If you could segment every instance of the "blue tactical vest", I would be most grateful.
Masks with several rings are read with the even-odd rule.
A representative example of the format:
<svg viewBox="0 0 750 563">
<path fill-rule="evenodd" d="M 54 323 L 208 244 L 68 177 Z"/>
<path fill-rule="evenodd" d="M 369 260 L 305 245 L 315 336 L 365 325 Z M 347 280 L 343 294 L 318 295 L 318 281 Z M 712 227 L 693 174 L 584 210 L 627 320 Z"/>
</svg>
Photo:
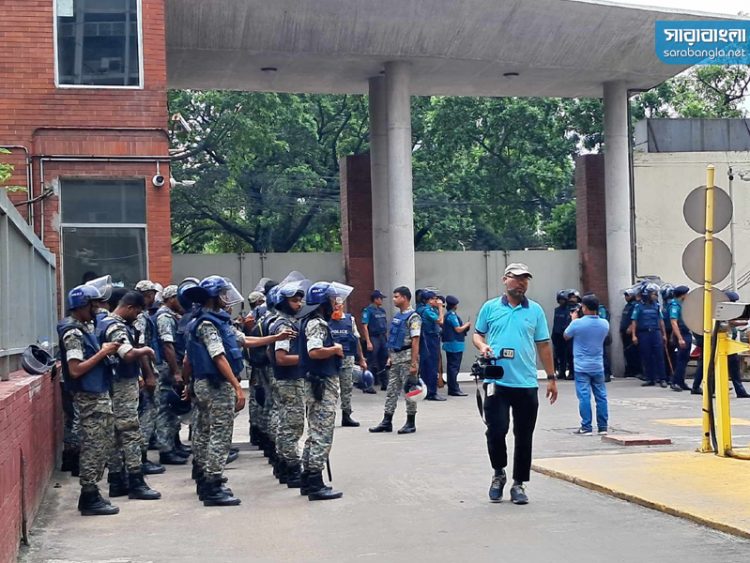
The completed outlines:
<svg viewBox="0 0 750 563">
<path fill-rule="evenodd" d="M 269 336 L 272 323 L 278 318 L 275 314 L 269 312 L 265 306 L 260 306 L 254 311 L 255 323 L 248 336 L 261 337 Z M 248 348 L 246 351 L 248 361 L 252 367 L 261 367 L 269 365 L 270 361 L 269 356 L 269 344 L 264 346 Z"/>
<path fill-rule="evenodd" d="M 665 329 L 668 334 L 672 332 L 672 329 L 669 314 L 670 316 L 670 307 L 674 300 L 675 299 L 670 299 L 663 303 L 661 311 L 661 317 L 665 324 Z"/>
<path fill-rule="evenodd" d="M 125 330 L 130 344 L 135 347 L 135 341 L 133 328 L 127 324 L 121 322 L 109 316 L 98 322 L 96 329 L 96 336 L 101 345 L 107 341 L 106 334 L 110 327 L 114 325 L 121 325 Z M 132 379 L 137 378 L 140 374 L 140 366 L 138 361 L 126 362 L 118 357 L 115 369 L 115 377 L 119 379 Z"/>
<path fill-rule="evenodd" d="M 571 321 L 570 315 L 570 311 L 567 304 L 556 307 L 554 310 L 552 334 L 563 334 L 565 330 Z"/>
<path fill-rule="evenodd" d="M 161 347 L 158 335 L 158 331 L 155 313 L 154 315 L 148 314 L 146 318 L 149 334 L 149 338 L 146 345 L 153 349 L 155 354 L 155 362 L 157 365 L 162 363 L 164 360 L 163 354 L 161 352 Z"/>
<path fill-rule="evenodd" d="M 307 348 L 306 328 L 312 318 L 307 318 L 302 323 L 299 334 L 300 366 L 304 374 L 312 374 L 323 377 L 332 377 L 337 376 L 341 365 L 341 358 L 334 355 L 322 360 L 318 360 L 310 358 Z M 326 332 L 326 336 L 323 341 L 323 347 L 332 347 L 335 343 L 330 328 Z"/>
<path fill-rule="evenodd" d="M 648 331 L 659 329 L 659 321 L 661 318 L 661 312 L 658 303 L 652 303 L 648 304 L 640 303 L 639 316 L 637 320 L 637 331 Z"/>
<path fill-rule="evenodd" d="M 158 321 L 160 316 L 167 315 L 173 318 L 176 322 L 175 339 L 173 345 L 176 355 L 178 365 L 181 364 L 185 354 L 186 348 L 186 334 L 185 330 L 180 330 L 180 325 L 182 318 L 178 319 L 173 312 L 165 311 L 161 311 L 161 313 L 157 312 L 154 316 L 154 322 L 156 326 L 157 333 L 158 349 L 159 353 L 163 361 L 166 361 L 166 356 L 164 352 L 164 344 L 158 336 Z"/>
<path fill-rule="evenodd" d="M 268 355 L 274 370 L 274 378 L 281 380 L 295 380 L 303 377 L 303 372 L 300 365 L 282 366 L 276 364 L 275 345 L 268 345 Z M 290 347 L 288 355 L 300 355 L 300 341 L 301 341 L 298 324 L 294 321 L 286 317 L 280 316 L 273 320 L 270 325 L 269 330 L 269 334 L 274 334 L 283 327 L 291 328 L 298 333 L 298 337 L 289 341 Z"/>
<path fill-rule="evenodd" d="M 234 375 L 237 376 L 241 374 L 244 368 L 242 347 L 238 344 L 236 334 L 233 329 L 230 315 L 223 311 L 213 311 L 201 310 L 190 323 L 188 330 L 188 336 L 186 352 L 192 367 L 194 379 L 208 379 L 216 383 L 225 381 L 224 377 L 220 372 L 197 334 L 197 329 L 202 322 L 207 321 L 213 324 L 217 330 L 222 341 L 226 358 Z"/>
<path fill-rule="evenodd" d="M 378 336 L 385 335 L 387 331 L 387 318 L 386 311 L 382 308 L 371 304 L 365 309 L 368 311 L 369 319 L 367 327 L 370 336 Z"/>
<path fill-rule="evenodd" d="M 61 353 L 61 362 L 65 388 L 72 393 L 78 392 L 95 393 L 105 393 L 110 390 L 112 373 L 112 369 L 103 360 L 79 378 L 75 379 L 70 375 L 63 342 L 64 336 L 70 329 L 78 329 L 83 333 L 84 353 L 84 360 L 91 358 L 100 350 L 100 344 L 95 335 L 86 330 L 82 324 L 71 317 L 67 317 L 56 326 L 59 338 L 59 349 Z"/>
<path fill-rule="evenodd" d="M 635 306 L 635 302 L 631 301 L 626 303 L 623 310 L 622 315 L 620 322 L 620 332 L 626 332 L 631 322 L 633 310 Z"/>
<path fill-rule="evenodd" d="M 391 324 L 389 336 L 387 344 L 388 350 L 393 351 L 400 351 L 411 347 L 411 344 L 405 345 L 404 343 L 406 338 L 409 333 L 408 321 L 411 316 L 415 314 L 414 310 L 409 309 L 405 312 L 394 315 Z"/>
<path fill-rule="evenodd" d="M 453 325 L 448 321 L 448 317 L 453 316 L 455 317 L 459 326 L 463 324 L 462 319 L 453 311 L 451 311 L 446 315 L 442 329 L 442 338 L 443 342 L 464 342 L 466 337 L 466 332 L 457 333 Z"/>
<path fill-rule="evenodd" d="M 357 352 L 357 341 L 353 331 L 353 317 L 349 314 L 345 314 L 344 318 L 339 320 L 331 320 L 327 322 L 334 341 L 342 345 L 345 357 L 354 357 Z"/>
</svg>

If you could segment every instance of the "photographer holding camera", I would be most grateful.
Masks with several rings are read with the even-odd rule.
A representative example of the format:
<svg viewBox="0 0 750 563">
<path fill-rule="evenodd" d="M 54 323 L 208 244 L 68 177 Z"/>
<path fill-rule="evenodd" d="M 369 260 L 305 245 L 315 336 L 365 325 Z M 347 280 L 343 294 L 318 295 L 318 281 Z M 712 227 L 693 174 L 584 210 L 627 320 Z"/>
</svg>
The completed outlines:
<svg viewBox="0 0 750 563">
<path fill-rule="evenodd" d="M 526 298 L 526 292 L 532 276 L 526 264 L 514 263 L 506 267 L 502 280 L 505 287 L 504 295 L 487 301 L 479 311 L 473 343 L 484 358 L 497 358 L 495 364 L 503 368 L 504 373 L 500 379 L 486 379 L 484 385 L 485 390 L 484 407 L 488 452 L 494 473 L 488 495 L 492 502 L 500 502 L 507 479 L 505 469 L 507 462 L 506 436 L 510 425 L 510 413 L 512 408 L 515 441 L 514 452 L 513 481 L 510 494 L 513 504 L 528 504 L 524 486 L 530 477 L 533 435 L 538 409 L 537 353 L 541 359 L 548 378 L 546 394 L 552 404 L 557 400 L 557 392 L 550 336 L 544 312 L 539 304 Z"/>
</svg>

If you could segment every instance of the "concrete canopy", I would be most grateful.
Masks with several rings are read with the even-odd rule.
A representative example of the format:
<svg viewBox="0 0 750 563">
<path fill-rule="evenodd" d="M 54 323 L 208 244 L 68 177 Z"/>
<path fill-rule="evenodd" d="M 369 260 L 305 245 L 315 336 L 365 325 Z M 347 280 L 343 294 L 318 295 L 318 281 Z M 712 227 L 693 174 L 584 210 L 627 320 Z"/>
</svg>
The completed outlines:
<svg viewBox="0 0 750 563">
<path fill-rule="evenodd" d="M 380 74 L 386 61 L 403 60 L 411 63 L 411 94 L 419 95 L 601 97 L 603 82 L 623 81 L 629 89 L 648 89 L 682 71 L 685 67 L 661 64 L 654 54 L 654 22 L 663 19 L 707 19 L 711 16 L 679 13 L 662 9 L 637 8 L 596 1 L 554 0 L 167 0 L 168 85 L 173 88 L 325 93 L 367 93 L 368 78 Z M 265 67 L 276 67 L 277 72 L 260 70 Z M 510 72 L 519 73 L 514 77 L 502 76 Z"/>
</svg>

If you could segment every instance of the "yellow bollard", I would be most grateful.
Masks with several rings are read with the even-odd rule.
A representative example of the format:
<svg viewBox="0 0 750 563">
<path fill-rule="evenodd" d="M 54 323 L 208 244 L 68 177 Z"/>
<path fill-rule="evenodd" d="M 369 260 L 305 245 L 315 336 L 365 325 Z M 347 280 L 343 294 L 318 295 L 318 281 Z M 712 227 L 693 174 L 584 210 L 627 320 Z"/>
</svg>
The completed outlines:
<svg viewBox="0 0 750 563">
<path fill-rule="evenodd" d="M 709 165 L 707 169 L 706 197 L 704 263 L 704 300 L 703 323 L 703 397 L 702 428 L 703 432 L 700 452 L 713 452 L 710 437 L 710 420 L 708 415 L 710 407 L 711 395 L 708 389 L 708 375 L 710 360 L 713 354 L 711 339 L 713 317 L 711 293 L 712 286 L 713 250 L 714 196 L 715 166 Z"/>
</svg>

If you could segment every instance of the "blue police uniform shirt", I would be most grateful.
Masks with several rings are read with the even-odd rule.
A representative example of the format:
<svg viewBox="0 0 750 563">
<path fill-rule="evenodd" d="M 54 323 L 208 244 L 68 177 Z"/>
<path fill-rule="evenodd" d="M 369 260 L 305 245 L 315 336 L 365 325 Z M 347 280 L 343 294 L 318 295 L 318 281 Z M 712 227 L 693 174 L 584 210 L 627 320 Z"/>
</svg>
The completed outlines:
<svg viewBox="0 0 750 563">
<path fill-rule="evenodd" d="M 514 350 L 514 359 L 499 359 L 497 364 L 504 368 L 504 377 L 500 380 L 487 380 L 501 386 L 520 388 L 538 388 L 536 361 L 537 359 L 536 344 L 549 340 L 550 336 L 545 314 L 541 306 L 536 302 L 526 299 L 520 304 L 514 307 L 508 301 L 505 295 L 486 302 L 480 310 L 476 324 L 476 332 L 484 336 L 487 343 L 497 356 L 503 348 Z"/>
<path fill-rule="evenodd" d="M 604 371 L 603 354 L 603 345 L 609 330 L 609 325 L 608 321 L 596 315 L 586 315 L 581 318 L 573 320 L 565 332 L 565 336 L 573 339 L 573 350 L 574 368 L 576 373 L 584 373 L 594 375 L 603 375 Z"/>
<path fill-rule="evenodd" d="M 671 325 L 671 320 L 676 320 L 681 332 L 684 333 L 690 332 L 688 328 L 685 324 L 682 317 L 682 304 L 679 300 L 675 299 L 669 304 L 669 321 Z"/>
<path fill-rule="evenodd" d="M 465 344 L 464 340 L 454 340 L 452 341 L 443 341 L 442 346 L 443 350 L 447 352 L 454 353 L 464 352 Z M 455 311 L 449 311 L 443 321 L 448 324 L 451 330 L 462 326 Z"/>
</svg>

